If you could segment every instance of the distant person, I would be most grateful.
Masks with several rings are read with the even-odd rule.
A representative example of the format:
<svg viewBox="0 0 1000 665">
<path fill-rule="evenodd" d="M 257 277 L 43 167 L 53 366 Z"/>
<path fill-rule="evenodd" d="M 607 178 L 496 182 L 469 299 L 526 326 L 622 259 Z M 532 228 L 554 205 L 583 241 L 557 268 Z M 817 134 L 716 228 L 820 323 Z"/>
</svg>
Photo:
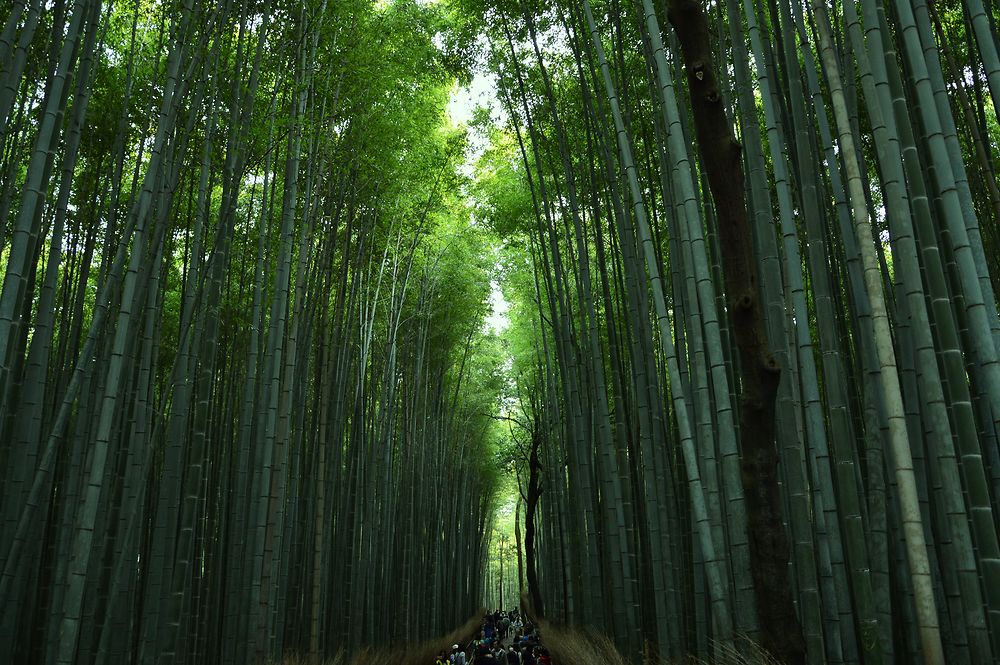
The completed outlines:
<svg viewBox="0 0 1000 665">
<path fill-rule="evenodd" d="M 449 660 L 444 650 L 441 650 L 435 660 L 435 665 L 449 665 Z"/>
<path fill-rule="evenodd" d="M 458 644 L 452 644 L 452 651 L 450 657 L 450 665 L 467 665 L 466 653 L 460 650 Z"/>
<path fill-rule="evenodd" d="M 536 665 L 536 661 L 532 653 L 532 648 L 525 643 L 521 651 L 521 665 Z"/>
<path fill-rule="evenodd" d="M 520 658 L 517 647 L 513 645 L 506 653 L 506 657 L 507 665 L 521 665 Z"/>
<path fill-rule="evenodd" d="M 487 645 L 479 645 L 476 655 L 473 661 L 474 665 L 500 665 L 493 653 Z"/>
</svg>

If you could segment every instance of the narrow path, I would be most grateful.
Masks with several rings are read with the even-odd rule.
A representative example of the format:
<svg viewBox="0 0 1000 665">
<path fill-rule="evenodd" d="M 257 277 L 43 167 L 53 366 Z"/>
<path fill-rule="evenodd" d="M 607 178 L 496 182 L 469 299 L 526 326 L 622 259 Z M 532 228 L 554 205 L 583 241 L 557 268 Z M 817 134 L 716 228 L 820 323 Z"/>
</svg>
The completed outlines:
<svg viewBox="0 0 1000 665">
<path fill-rule="evenodd" d="M 548 651 L 542 643 L 537 628 L 530 623 L 522 620 L 517 612 L 501 613 L 498 621 L 496 614 L 485 616 L 479 633 L 465 648 L 466 662 L 470 665 L 551 665 L 551 659 Z M 450 665 L 464 665 L 457 649 L 453 647 Z M 504 616 L 509 621 L 507 628 L 501 627 Z"/>
</svg>

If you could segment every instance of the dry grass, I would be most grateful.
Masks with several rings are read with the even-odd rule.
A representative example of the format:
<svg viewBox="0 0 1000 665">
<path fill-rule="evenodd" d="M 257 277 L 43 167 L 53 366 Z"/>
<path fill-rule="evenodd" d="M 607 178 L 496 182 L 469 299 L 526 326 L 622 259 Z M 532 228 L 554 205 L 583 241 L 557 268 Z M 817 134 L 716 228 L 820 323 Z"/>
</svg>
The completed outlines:
<svg viewBox="0 0 1000 665">
<path fill-rule="evenodd" d="M 551 654 L 553 665 L 629 665 L 628 661 L 617 649 L 608 637 L 595 631 L 583 631 L 576 629 L 556 626 L 543 622 L 539 624 L 541 641 Z"/>
<path fill-rule="evenodd" d="M 570 628 L 539 622 L 541 641 L 551 654 L 553 665 L 630 665 L 628 660 L 617 649 L 608 637 L 596 631 Z M 651 654 L 643 659 L 643 665 L 782 665 L 757 643 L 745 638 L 740 640 L 738 647 L 718 645 L 714 659 L 704 659 L 692 656 L 678 661 L 659 658 Z"/>
<path fill-rule="evenodd" d="M 308 656 L 296 654 L 286 654 L 280 665 L 431 665 L 440 651 L 450 652 L 451 644 L 466 645 L 479 631 L 484 611 L 472 617 L 462 626 L 446 635 L 417 644 L 399 648 L 381 649 L 366 648 L 349 655 L 342 652 L 321 662 Z"/>
<path fill-rule="evenodd" d="M 349 656 L 342 653 L 321 663 L 308 657 L 291 654 L 285 657 L 280 665 L 432 665 L 438 653 L 442 650 L 449 654 L 452 643 L 466 645 L 479 631 L 484 611 L 470 619 L 463 626 L 449 634 L 414 645 L 396 649 L 364 649 Z M 632 665 L 607 636 L 595 630 L 557 626 L 543 621 L 531 620 L 539 629 L 542 643 L 550 652 L 553 665 Z M 718 646 L 714 659 L 705 659 L 692 656 L 679 660 L 662 659 L 651 654 L 644 658 L 642 665 L 782 665 L 749 638 L 742 638 L 737 646 Z"/>
</svg>

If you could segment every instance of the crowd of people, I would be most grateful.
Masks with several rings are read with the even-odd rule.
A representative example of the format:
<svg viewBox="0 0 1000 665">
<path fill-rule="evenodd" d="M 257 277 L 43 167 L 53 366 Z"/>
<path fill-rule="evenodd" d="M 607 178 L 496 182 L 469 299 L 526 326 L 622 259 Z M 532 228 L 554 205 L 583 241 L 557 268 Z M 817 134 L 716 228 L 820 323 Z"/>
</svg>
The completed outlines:
<svg viewBox="0 0 1000 665">
<path fill-rule="evenodd" d="M 529 622 L 523 621 L 517 609 L 507 612 L 497 611 L 485 615 L 479 634 L 463 648 L 458 644 L 452 645 L 450 654 L 441 650 L 434 665 L 551 665 L 551 658 L 546 648 L 541 644 L 537 628 Z"/>
</svg>

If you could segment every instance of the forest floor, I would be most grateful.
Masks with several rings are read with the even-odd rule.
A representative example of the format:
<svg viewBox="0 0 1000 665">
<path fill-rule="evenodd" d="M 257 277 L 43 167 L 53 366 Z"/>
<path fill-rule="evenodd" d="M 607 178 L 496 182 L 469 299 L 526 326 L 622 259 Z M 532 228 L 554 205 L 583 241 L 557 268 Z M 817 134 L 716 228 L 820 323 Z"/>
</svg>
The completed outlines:
<svg viewBox="0 0 1000 665">
<path fill-rule="evenodd" d="M 292 654 L 285 657 L 280 665 L 433 665 L 436 657 L 442 651 L 448 653 L 452 644 L 469 644 L 478 634 L 483 620 L 479 617 L 473 617 L 460 627 L 446 635 L 405 647 L 390 649 L 368 648 L 349 656 L 342 653 L 322 661 L 299 655 Z M 634 665 L 607 636 L 596 631 L 540 622 L 539 633 L 543 644 L 551 655 L 552 665 Z M 664 659 L 647 652 L 641 658 L 641 665 L 782 665 L 754 643 L 747 641 L 741 651 L 731 646 L 718 649 L 716 658 L 709 660 L 692 657 L 680 659 Z M 512 637 L 501 640 L 505 648 L 511 647 Z M 470 656 L 470 665 L 474 665 L 474 660 Z"/>
<path fill-rule="evenodd" d="M 322 661 L 304 655 L 290 654 L 285 656 L 280 665 L 433 665 L 436 657 L 442 651 L 449 654 L 452 643 L 467 644 L 478 634 L 482 621 L 481 616 L 469 618 L 465 624 L 446 635 L 430 639 L 423 642 L 404 647 L 383 649 L 377 648 L 367 648 L 350 655 L 342 653 Z"/>
</svg>

